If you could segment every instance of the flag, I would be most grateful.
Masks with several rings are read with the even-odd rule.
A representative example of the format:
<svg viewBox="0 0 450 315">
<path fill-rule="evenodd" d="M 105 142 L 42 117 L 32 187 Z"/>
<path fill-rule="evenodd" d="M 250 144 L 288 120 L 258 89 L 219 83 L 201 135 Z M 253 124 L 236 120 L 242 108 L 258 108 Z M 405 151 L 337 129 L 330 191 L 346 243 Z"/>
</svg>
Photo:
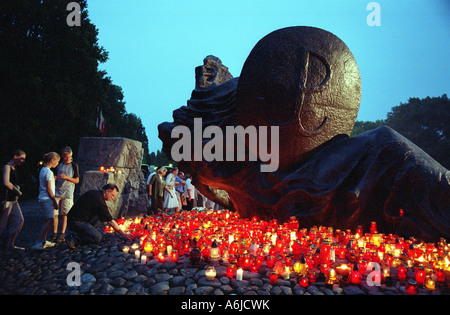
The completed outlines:
<svg viewBox="0 0 450 315">
<path fill-rule="evenodd" d="M 97 108 L 98 112 L 98 116 L 96 122 L 96 126 L 99 131 L 102 135 L 102 136 L 106 136 L 106 122 L 103 116 L 101 109 L 99 107 Z"/>
</svg>

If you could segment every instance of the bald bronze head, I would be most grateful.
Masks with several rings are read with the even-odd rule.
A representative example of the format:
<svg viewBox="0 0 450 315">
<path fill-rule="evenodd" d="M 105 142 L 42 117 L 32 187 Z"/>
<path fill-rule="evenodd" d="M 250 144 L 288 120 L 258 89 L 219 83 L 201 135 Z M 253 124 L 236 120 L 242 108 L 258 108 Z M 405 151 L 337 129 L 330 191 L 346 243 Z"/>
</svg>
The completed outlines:
<svg viewBox="0 0 450 315">
<path fill-rule="evenodd" d="M 243 67 L 238 83 L 236 104 L 238 124 L 244 126 L 279 126 L 280 159 L 279 170 L 284 171 L 294 168 L 307 158 L 313 150 L 337 135 L 351 133 L 357 116 L 361 97 L 361 82 L 359 70 L 354 57 L 344 42 L 330 32 L 312 27 L 299 26 L 286 28 L 274 31 L 263 38 L 257 43 L 249 55 Z"/>
</svg>

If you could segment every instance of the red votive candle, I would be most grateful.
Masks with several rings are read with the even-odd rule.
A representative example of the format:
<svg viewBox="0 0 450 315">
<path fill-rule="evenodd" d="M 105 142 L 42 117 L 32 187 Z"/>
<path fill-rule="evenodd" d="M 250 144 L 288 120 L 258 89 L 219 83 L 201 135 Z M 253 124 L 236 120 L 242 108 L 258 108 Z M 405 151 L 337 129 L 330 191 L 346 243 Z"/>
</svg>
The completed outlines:
<svg viewBox="0 0 450 315">
<path fill-rule="evenodd" d="M 423 266 L 420 266 L 416 268 L 415 273 L 415 280 L 417 283 L 417 285 L 423 285 L 426 277 L 426 273 Z"/>
<path fill-rule="evenodd" d="M 276 272 L 274 271 L 273 270 L 269 277 L 270 284 L 275 285 L 277 281 L 277 279 L 278 277 Z"/>
<path fill-rule="evenodd" d="M 357 263 L 355 263 L 353 267 L 353 269 L 349 276 L 349 282 L 353 284 L 360 284 L 362 280 L 362 276 L 359 270 L 359 267 Z"/>
<path fill-rule="evenodd" d="M 416 295 L 418 292 L 417 287 L 417 282 L 411 279 L 412 280 L 409 280 L 405 287 L 406 292 L 411 295 Z"/>
<path fill-rule="evenodd" d="M 304 276 L 300 278 L 299 281 L 299 285 L 303 287 L 307 287 L 309 285 L 309 281 L 307 276 Z"/>
<path fill-rule="evenodd" d="M 407 268 L 403 265 L 397 267 L 398 277 L 399 281 L 405 281 L 406 279 L 407 272 Z"/>
</svg>

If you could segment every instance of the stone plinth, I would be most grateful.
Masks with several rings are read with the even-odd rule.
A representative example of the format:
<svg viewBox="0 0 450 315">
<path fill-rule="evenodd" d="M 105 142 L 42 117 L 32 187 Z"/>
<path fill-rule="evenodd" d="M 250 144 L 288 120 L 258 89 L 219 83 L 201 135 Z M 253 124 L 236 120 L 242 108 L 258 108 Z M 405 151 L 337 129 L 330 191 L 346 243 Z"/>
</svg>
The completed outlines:
<svg viewBox="0 0 450 315">
<path fill-rule="evenodd" d="M 108 203 L 112 215 L 115 219 L 119 216 L 132 215 L 146 212 L 148 203 L 148 199 L 145 187 L 145 180 L 141 168 L 143 153 L 142 143 L 138 141 L 123 138 L 81 137 L 77 160 L 80 170 L 80 175 L 81 183 L 80 194 L 92 189 L 101 189 L 106 183 L 115 183 L 119 188 L 119 192 L 114 201 Z M 120 171 L 123 174 L 113 173 L 107 173 L 99 172 L 101 165 L 105 168 L 113 167 L 116 171 Z"/>
<path fill-rule="evenodd" d="M 97 190 L 101 189 L 105 185 L 111 183 L 116 184 L 121 192 L 123 191 L 126 184 L 126 175 L 122 174 L 114 173 L 105 173 L 98 171 L 86 171 L 84 174 L 82 184 L 80 190 L 80 194 L 84 193 L 91 190 Z M 127 195 L 120 193 L 118 193 L 114 200 L 106 202 L 109 208 L 110 212 L 114 219 L 117 219 L 122 212 L 124 211 L 128 204 Z"/>
</svg>

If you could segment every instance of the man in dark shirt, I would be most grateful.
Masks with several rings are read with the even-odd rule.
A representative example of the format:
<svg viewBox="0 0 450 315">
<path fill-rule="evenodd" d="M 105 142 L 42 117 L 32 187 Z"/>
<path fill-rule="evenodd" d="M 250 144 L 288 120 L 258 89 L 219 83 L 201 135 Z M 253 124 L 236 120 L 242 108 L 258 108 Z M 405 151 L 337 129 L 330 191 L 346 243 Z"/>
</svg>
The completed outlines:
<svg viewBox="0 0 450 315">
<path fill-rule="evenodd" d="M 120 235 L 127 240 L 132 240 L 132 236 L 123 232 L 119 227 L 117 223 L 112 217 L 108 209 L 106 202 L 107 201 L 113 200 L 118 193 L 118 187 L 114 184 L 107 184 L 100 190 L 92 190 L 85 193 L 78 199 L 71 209 L 68 215 L 68 224 L 69 228 L 74 234 L 69 235 L 66 239 L 69 246 L 74 248 L 78 245 L 85 244 L 98 243 L 102 240 L 103 236 L 102 232 L 98 229 L 102 222 L 106 222 Z"/>
</svg>

